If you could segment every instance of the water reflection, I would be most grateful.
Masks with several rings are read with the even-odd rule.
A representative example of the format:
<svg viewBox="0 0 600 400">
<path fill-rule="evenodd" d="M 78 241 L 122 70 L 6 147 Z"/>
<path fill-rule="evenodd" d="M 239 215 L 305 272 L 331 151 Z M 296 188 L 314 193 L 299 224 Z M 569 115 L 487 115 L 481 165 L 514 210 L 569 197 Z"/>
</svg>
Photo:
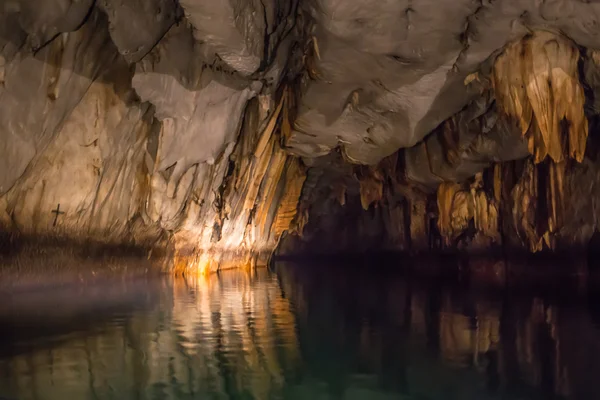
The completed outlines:
<svg viewBox="0 0 600 400">
<path fill-rule="evenodd" d="M 554 398 L 585 399 L 600 398 L 600 390 L 594 380 L 600 370 L 600 334 L 596 301 L 591 297 L 566 297 L 469 290 L 443 281 L 409 279 L 394 273 L 375 276 L 366 269 L 350 269 L 279 265 L 276 275 L 263 268 L 253 273 L 238 271 L 186 279 L 150 278 L 120 279 L 90 286 L 30 292 L 3 292 L 0 310 L 0 395 L 13 399 L 323 399 L 550 399 Z"/>
<path fill-rule="evenodd" d="M 369 378 L 369 387 L 418 399 L 552 399 L 556 398 L 583 399 L 600 398 L 597 376 L 600 371 L 600 305 L 594 290 L 585 298 L 569 284 L 563 292 L 554 286 L 551 293 L 536 287 L 507 292 L 488 288 L 484 290 L 468 289 L 448 281 L 409 279 L 397 274 L 373 275 L 373 269 L 325 268 L 296 268 L 279 268 L 283 288 L 295 305 L 302 355 L 308 370 L 317 371 L 339 398 L 347 398 L 350 389 Z"/>
<path fill-rule="evenodd" d="M 81 301 L 92 306 L 95 291 L 77 294 L 67 300 L 62 292 L 46 293 L 50 307 L 43 308 L 43 314 L 51 310 L 58 310 L 45 318 L 54 321 L 53 330 L 43 329 L 36 323 L 37 314 L 27 307 L 30 293 L 12 295 L 12 307 L 3 307 L 2 334 L 12 340 L 3 342 L 5 358 L 0 362 L 0 394 L 20 399 L 52 399 L 75 398 L 119 399 L 248 398 L 270 398 L 280 391 L 292 372 L 287 367 L 299 364 L 293 317 L 288 302 L 283 299 L 276 280 L 263 269 L 255 274 L 229 273 L 187 280 L 158 279 L 125 281 L 105 293 L 105 302 L 121 305 L 100 311 L 90 307 L 89 312 L 98 318 L 98 327 L 75 326 L 76 321 L 62 316 L 71 316 L 79 321 Z M 15 332 L 26 333 L 29 327 L 29 339 L 25 341 Z M 135 296 L 146 292 L 147 297 Z M 23 309 L 31 315 L 23 315 Z M 34 339 L 35 333 L 42 335 Z"/>
</svg>

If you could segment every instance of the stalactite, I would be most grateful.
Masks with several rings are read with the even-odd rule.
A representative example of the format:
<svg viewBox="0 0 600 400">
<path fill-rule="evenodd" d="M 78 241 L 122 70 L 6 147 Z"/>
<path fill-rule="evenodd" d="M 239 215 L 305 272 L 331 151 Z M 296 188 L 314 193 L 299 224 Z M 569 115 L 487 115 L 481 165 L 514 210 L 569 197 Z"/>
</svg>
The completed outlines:
<svg viewBox="0 0 600 400">
<path fill-rule="evenodd" d="M 579 163 L 583 160 L 588 132 L 588 123 L 584 113 L 585 98 L 578 71 L 579 51 L 576 45 L 564 37 L 543 31 L 538 31 L 517 42 L 510 44 L 498 58 L 493 69 L 493 84 L 499 105 L 506 114 L 516 119 L 523 135 L 528 135 L 530 145 L 529 149 L 538 163 L 544 160 L 547 154 L 554 162 L 562 162 L 566 156 L 576 159 Z"/>
<path fill-rule="evenodd" d="M 538 193 L 538 171 L 533 161 L 529 160 L 526 165 L 521 178 L 511 193 L 513 205 L 512 216 L 513 214 L 513 223 L 522 242 L 527 245 L 532 252 L 536 252 L 541 250 L 543 245 L 543 237 L 537 233 L 536 218 L 536 208 Z"/>
<path fill-rule="evenodd" d="M 333 186 L 334 195 L 336 199 L 341 206 L 344 206 L 346 203 L 346 187 L 344 183 L 338 182 Z"/>
<path fill-rule="evenodd" d="M 212 196 L 207 192 L 213 206 L 208 212 L 204 201 L 187 212 L 188 228 L 177 232 L 175 240 L 182 249 L 189 248 L 191 243 L 195 243 L 197 260 L 191 263 L 206 271 L 243 265 L 255 265 L 260 262 L 259 257 L 267 257 L 285 231 L 301 232 L 308 216 L 305 210 L 297 214 L 299 200 L 306 177 L 305 169 L 300 160 L 286 152 L 281 145 L 285 123 L 290 124 L 290 110 L 285 109 L 291 105 L 286 99 L 293 94 L 287 85 L 279 90 L 280 96 L 267 118 L 263 117 L 262 128 L 257 126 L 261 117 L 254 115 L 261 112 L 259 101 L 253 102 L 248 106 L 240 138 L 229 154 L 215 165 L 215 170 L 222 171 L 222 176 L 212 171 L 205 177 L 210 180 L 203 187 L 210 188 L 219 183 Z M 196 218 L 206 220 L 213 215 L 212 232 L 208 237 L 205 229 L 198 231 Z M 190 263 L 182 251 L 181 269 L 189 268 Z"/>
<path fill-rule="evenodd" d="M 308 224 L 309 220 L 309 210 L 306 208 L 298 207 L 294 220 L 292 222 L 292 227 L 289 231 L 300 236 L 302 236 L 304 229 L 304 227 Z"/>
<path fill-rule="evenodd" d="M 461 189 L 461 185 L 450 182 L 444 182 L 438 187 L 437 194 L 438 216 L 438 228 L 440 233 L 444 239 L 446 245 L 450 245 L 450 239 L 453 235 L 452 215 L 455 196 Z"/>
<path fill-rule="evenodd" d="M 283 150 L 277 146 L 274 150 L 269 167 L 262 181 L 262 195 L 260 199 L 260 202 L 255 205 L 256 209 L 255 216 L 255 223 L 265 237 L 268 237 L 268 230 L 271 228 L 267 224 L 270 209 L 274 205 L 278 187 L 283 174 L 287 156 Z"/>
<path fill-rule="evenodd" d="M 286 172 L 284 194 L 278 209 L 274 224 L 274 232 L 276 236 L 280 236 L 285 231 L 291 228 L 293 230 L 292 222 L 296 219 L 298 204 L 303 186 L 306 179 L 306 174 L 304 168 L 298 159 L 293 159 L 288 162 L 288 167 Z"/>
<path fill-rule="evenodd" d="M 427 211 L 427 202 L 423 199 L 417 199 L 409 201 L 410 213 L 409 225 L 410 229 L 410 243 L 411 251 L 418 253 L 427 250 L 429 247 L 429 232 L 428 225 L 429 217 Z"/>
<path fill-rule="evenodd" d="M 563 223 L 563 219 L 565 196 L 565 187 L 564 189 L 566 164 L 564 161 L 559 163 L 550 163 L 549 168 L 549 174 L 550 184 L 547 191 L 549 210 L 549 220 L 548 224 L 550 233 L 556 233 Z"/>
<path fill-rule="evenodd" d="M 318 48 L 316 40 L 312 40 L 308 42 L 308 46 L 306 47 L 304 56 L 303 57 L 303 61 L 306 68 L 307 73 L 312 80 L 322 80 L 323 78 L 321 74 L 319 73 L 317 65 L 317 60 L 319 59 L 318 52 Z"/>
<path fill-rule="evenodd" d="M 454 166 L 458 165 L 460 158 L 460 143 L 459 130 L 456 121 L 456 117 L 452 117 L 444 122 L 442 128 L 441 135 L 440 135 L 442 146 L 444 150 L 444 154 L 446 161 L 449 165 Z"/>
<path fill-rule="evenodd" d="M 497 242 L 500 240 L 498 225 L 498 210 L 495 204 L 489 200 L 486 193 L 482 190 L 476 192 L 474 197 L 475 209 L 474 217 L 475 227 L 481 233 Z"/>
<path fill-rule="evenodd" d="M 497 205 L 501 204 L 502 198 L 502 187 L 503 183 L 502 176 L 502 166 L 500 163 L 496 163 L 493 168 L 493 179 L 494 199 Z"/>
<path fill-rule="evenodd" d="M 531 160 L 526 163 L 525 168 L 518 182 L 511 192 L 513 223 L 518 233 L 522 243 L 534 252 L 541 251 L 545 244 L 547 248 L 554 249 L 556 245 L 556 239 L 565 222 L 565 211 L 567 196 L 566 190 L 567 170 L 567 161 L 558 163 L 550 161 L 540 164 L 536 164 Z"/>
<path fill-rule="evenodd" d="M 281 124 L 281 141 L 284 146 L 290 137 L 292 132 L 292 112 L 296 109 L 297 105 L 295 99 L 295 94 L 291 85 L 284 87 L 282 102 L 284 102 Z"/>
<path fill-rule="evenodd" d="M 361 204 L 364 210 L 368 210 L 371 204 L 375 203 L 381 200 L 383 196 L 384 176 L 382 172 L 376 167 L 363 166 L 359 167 L 356 176 L 360 185 L 360 190 Z"/>
<path fill-rule="evenodd" d="M 467 229 L 470 220 L 472 220 L 474 214 L 473 205 L 473 200 L 469 191 L 461 190 L 455 194 L 452 205 L 451 218 L 452 233 L 457 236 Z"/>
<path fill-rule="evenodd" d="M 472 220 L 477 235 L 482 235 L 493 243 L 500 243 L 499 218 L 499 213 L 494 200 L 489 198 L 483 187 L 482 174 L 477 174 L 470 186 L 461 185 L 454 183 L 442 183 L 439 187 L 437 193 L 438 217 L 438 228 L 447 248 L 453 247 L 454 241 L 468 229 Z"/>
</svg>

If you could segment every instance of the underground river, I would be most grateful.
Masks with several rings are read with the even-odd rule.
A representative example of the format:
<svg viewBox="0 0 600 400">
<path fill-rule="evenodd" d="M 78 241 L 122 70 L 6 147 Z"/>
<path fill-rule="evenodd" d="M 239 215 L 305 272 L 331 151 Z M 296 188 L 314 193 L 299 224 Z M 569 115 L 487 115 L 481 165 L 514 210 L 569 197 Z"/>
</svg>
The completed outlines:
<svg viewBox="0 0 600 400">
<path fill-rule="evenodd" d="M 184 278 L 147 274 L 125 274 L 58 284 L 2 288 L 0 307 L 0 398 L 13 400 L 98 399 L 448 399 L 600 399 L 596 372 L 600 369 L 600 304 L 589 283 L 576 278 L 560 285 L 522 288 L 470 283 L 454 277 L 427 279 L 397 272 L 403 268 L 371 268 L 340 263 L 281 261 L 254 271 L 237 270 Z"/>
</svg>

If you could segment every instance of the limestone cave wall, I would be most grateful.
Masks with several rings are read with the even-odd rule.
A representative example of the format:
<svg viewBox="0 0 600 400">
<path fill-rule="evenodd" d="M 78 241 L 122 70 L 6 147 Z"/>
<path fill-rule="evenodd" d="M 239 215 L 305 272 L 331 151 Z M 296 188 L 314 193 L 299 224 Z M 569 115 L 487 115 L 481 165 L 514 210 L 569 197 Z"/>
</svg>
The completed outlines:
<svg viewBox="0 0 600 400">
<path fill-rule="evenodd" d="M 278 235 L 290 223 L 303 180 L 303 167 L 297 158 L 289 156 L 280 145 L 279 121 L 289 124 L 288 110 L 293 94 L 281 60 L 262 65 L 263 57 L 274 58 L 276 48 L 287 57 L 291 45 L 280 44 L 283 35 L 294 27 L 285 20 L 296 9 L 293 3 L 261 12 L 274 14 L 269 21 L 253 21 L 265 25 L 255 32 L 246 32 L 248 42 L 262 42 L 263 31 L 270 30 L 268 49 L 239 48 L 234 8 L 214 9 L 207 1 L 205 5 L 190 5 L 188 17 L 184 19 L 182 5 L 170 1 L 114 2 L 87 2 L 55 1 L 43 8 L 30 8 L 31 2 L 3 2 L 0 69 L 0 228 L 12 236 L 47 238 L 147 247 L 173 246 L 178 255 L 206 255 L 198 264 L 202 269 L 224 267 L 230 259 L 238 263 L 253 262 L 274 246 Z M 212 40 L 195 40 L 200 25 L 211 31 L 211 19 L 224 19 Z M 199 26 L 191 25 L 197 15 Z M 261 2 L 247 7 L 264 7 Z M 216 13 L 210 19 L 206 10 Z"/>
<path fill-rule="evenodd" d="M 265 261 L 278 244 L 280 252 L 457 249 L 483 250 L 508 246 L 535 252 L 585 246 L 597 228 L 598 161 L 596 92 L 600 87 L 598 16 L 600 5 L 592 2 L 515 0 L 505 1 L 402 1 L 256 0 L 215 2 L 207 0 L 4 0 L 0 5 L 0 230 L 6 237 L 63 238 L 71 241 L 173 248 L 178 256 L 195 256 L 194 267 L 202 270 Z"/>
</svg>

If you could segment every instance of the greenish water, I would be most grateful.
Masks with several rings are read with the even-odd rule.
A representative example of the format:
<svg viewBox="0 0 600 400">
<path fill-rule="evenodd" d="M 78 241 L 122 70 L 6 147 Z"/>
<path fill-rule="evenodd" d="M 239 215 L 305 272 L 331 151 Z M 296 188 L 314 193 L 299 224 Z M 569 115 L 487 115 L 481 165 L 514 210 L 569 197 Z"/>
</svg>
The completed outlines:
<svg viewBox="0 0 600 400">
<path fill-rule="evenodd" d="M 191 279 L 172 279 L 167 277 L 117 278 L 79 285 L 0 293 L 0 399 L 388 399 L 443 400 L 460 399 L 600 399 L 600 338 L 598 302 L 588 295 L 527 292 L 508 293 L 495 290 L 471 290 L 444 281 L 411 279 L 389 272 L 374 275 L 366 270 L 281 265 L 276 274 L 265 269 L 254 272 L 235 271 Z"/>
</svg>

